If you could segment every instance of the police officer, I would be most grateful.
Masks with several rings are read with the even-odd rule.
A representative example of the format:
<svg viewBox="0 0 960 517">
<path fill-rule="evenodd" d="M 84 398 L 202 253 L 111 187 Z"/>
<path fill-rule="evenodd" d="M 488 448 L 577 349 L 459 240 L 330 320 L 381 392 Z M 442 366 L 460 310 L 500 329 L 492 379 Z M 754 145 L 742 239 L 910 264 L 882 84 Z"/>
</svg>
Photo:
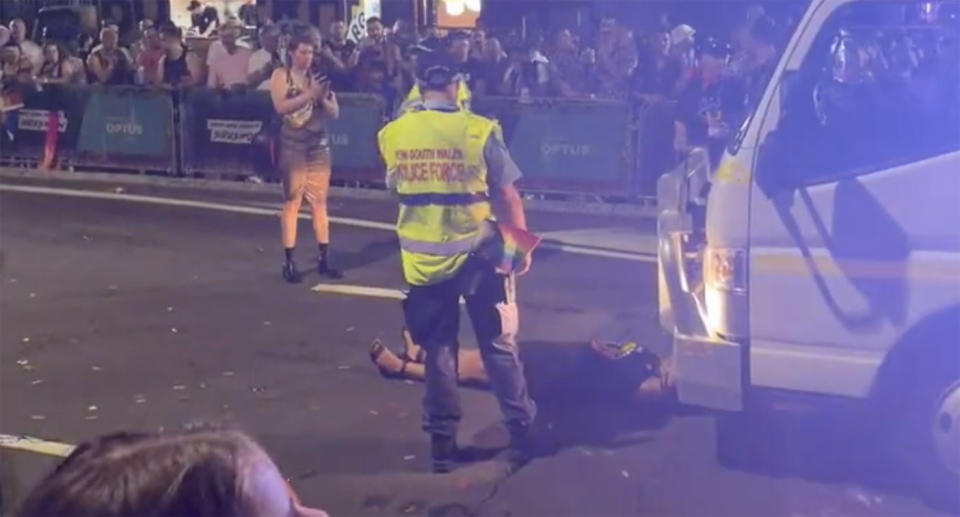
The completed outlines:
<svg viewBox="0 0 960 517">
<path fill-rule="evenodd" d="M 398 193 L 400 206 L 397 230 L 399 236 L 404 277 L 411 288 L 403 304 L 405 320 L 414 340 L 426 350 L 426 386 L 423 427 L 430 435 L 434 472 L 448 472 L 455 461 L 466 459 L 455 443 L 461 411 L 457 385 L 457 340 L 460 314 L 459 300 L 463 295 L 476 335 L 479 349 L 512 437 L 507 459 L 516 466 L 530 460 L 529 433 L 537 409 L 529 396 L 516 341 L 518 322 L 514 276 L 498 274 L 492 261 L 482 258 L 499 240 L 492 220 L 526 229 L 525 213 L 515 183 L 522 175 L 503 145 L 500 126 L 494 121 L 457 108 L 459 81 L 455 66 L 446 55 L 432 54 L 420 60 L 417 74 L 423 96 L 422 104 L 384 127 L 379 134 L 380 149 L 387 166 L 387 184 Z M 529 255 L 517 273 L 524 274 L 530 267 Z"/>
</svg>

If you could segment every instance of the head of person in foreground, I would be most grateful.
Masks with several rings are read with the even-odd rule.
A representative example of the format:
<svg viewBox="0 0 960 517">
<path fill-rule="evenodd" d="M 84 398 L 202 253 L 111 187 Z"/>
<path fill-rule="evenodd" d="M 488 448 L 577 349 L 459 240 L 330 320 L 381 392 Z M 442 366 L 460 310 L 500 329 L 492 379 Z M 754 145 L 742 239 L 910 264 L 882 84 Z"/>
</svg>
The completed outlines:
<svg viewBox="0 0 960 517">
<path fill-rule="evenodd" d="M 424 100 L 445 101 L 452 103 L 456 102 L 459 83 L 459 77 L 456 71 L 456 65 L 449 56 L 442 52 L 433 51 L 418 59 L 417 70 L 418 80 Z"/>
<path fill-rule="evenodd" d="M 30 492 L 17 514 L 23 517 L 76 516 L 230 516 L 327 517 L 324 511 L 303 507 L 266 452 L 248 436 L 237 431 L 196 430 L 178 433 L 119 433 L 103 436 L 80 445 Z"/>
</svg>

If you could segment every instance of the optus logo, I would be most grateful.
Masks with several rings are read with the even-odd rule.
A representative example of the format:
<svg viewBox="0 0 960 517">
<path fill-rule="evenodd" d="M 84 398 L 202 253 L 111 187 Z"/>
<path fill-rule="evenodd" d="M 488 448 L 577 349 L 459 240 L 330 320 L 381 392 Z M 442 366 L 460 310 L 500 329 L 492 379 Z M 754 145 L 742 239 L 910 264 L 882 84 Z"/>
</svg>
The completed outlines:
<svg viewBox="0 0 960 517">
<path fill-rule="evenodd" d="M 119 121 L 108 121 L 106 123 L 106 133 L 110 135 L 129 136 L 139 136 L 143 134 L 143 126 L 135 121 L 131 120 Z"/>
<path fill-rule="evenodd" d="M 565 157 L 583 157 L 591 154 L 592 151 L 590 145 L 577 143 L 555 142 L 545 142 L 541 144 L 541 154 L 544 156 L 550 156 L 559 155 Z"/>
</svg>

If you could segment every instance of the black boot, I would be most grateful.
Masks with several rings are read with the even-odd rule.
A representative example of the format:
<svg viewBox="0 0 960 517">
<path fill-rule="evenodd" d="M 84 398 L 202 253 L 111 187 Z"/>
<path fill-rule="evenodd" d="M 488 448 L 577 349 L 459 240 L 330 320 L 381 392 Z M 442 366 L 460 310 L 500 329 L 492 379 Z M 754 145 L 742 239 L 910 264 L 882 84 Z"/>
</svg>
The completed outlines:
<svg viewBox="0 0 960 517">
<path fill-rule="evenodd" d="M 456 458 L 457 447 L 455 438 L 447 435 L 431 434 L 431 447 L 432 467 L 433 473 L 447 473 L 452 471 Z"/>
<path fill-rule="evenodd" d="M 506 457 L 512 471 L 515 471 L 521 468 L 531 461 L 535 457 L 530 424 L 524 425 L 508 425 L 510 434 L 510 443 L 506 452 Z"/>
<path fill-rule="evenodd" d="M 301 282 L 302 278 L 300 274 L 297 269 L 296 265 L 292 260 L 288 260 L 283 264 L 282 271 L 282 275 L 285 281 L 292 284 Z"/>
<path fill-rule="evenodd" d="M 333 279 L 339 279 L 344 277 L 341 271 L 331 266 L 330 263 L 328 249 L 328 244 L 319 244 L 318 248 L 319 252 L 318 253 L 317 268 L 318 274 L 326 276 Z"/>
</svg>

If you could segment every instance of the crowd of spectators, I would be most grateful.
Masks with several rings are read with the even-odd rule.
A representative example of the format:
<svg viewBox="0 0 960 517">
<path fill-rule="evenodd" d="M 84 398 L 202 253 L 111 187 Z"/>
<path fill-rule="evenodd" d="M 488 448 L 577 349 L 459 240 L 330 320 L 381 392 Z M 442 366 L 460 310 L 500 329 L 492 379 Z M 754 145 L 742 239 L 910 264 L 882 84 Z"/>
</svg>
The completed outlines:
<svg viewBox="0 0 960 517">
<path fill-rule="evenodd" d="M 191 3 L 192 35 L 209 35 L 214 39 L 205 51 L 187 46 L 181 29 L 169 23 L 156 24 L 151 20 L 141 20 L 125 47 L 117 23 L 104 19 L 95 46 L 86 50 L 59 44 L 45 48 L 28 38 L 26 24 L 17 18 L 0 32 L 0 42 L 3 46 L 2 73 L 5 80 L 36 80 L 72 84 L 135 84 L 172 87 L 205 85 L 210 88 L 263 87 L 269 70 L 283 64 L 283 39 L 296 30 L 312 31 L 319 46 L 316 70 L 330 77 L 336 90 L 387 93 L 393 96 L 412 87 L 414 63 L 419 52 L 450 52 L 462 66 L 462 73 L 475 95 L 581 98 L 624 98 L 636 94 L 677 95 L 702 61 L 704 45 L 696 29 L 686 24 L 638 36 L 610 16 L 601 19 L 590 37 L 564 27 L 548 35 L 537 33 L 521 39 L 512 31 L 480 27 L 470 31 L 444 31 L 433 26 L 420 31 L 403 19 L 388 27 L 377 17 L 366 20 L 366 36 L 355 42 L 347 37 L 347 24 L 338 19 L 322 30 L 297 22 L 261 23 L 257 34 L 243 34 L 247 22 L 256 20 L 251 4 L 244 4 L 244 12 L 221 21 L 215 9 L 196 1 Z M 729 51 L 721 58 L 732 73 L 748 72 L 746 64 L 763 58 L 752 56 L 741 33 L 731 29 L 720 40 Z M 761 12 L 754 20 L 766 18 Z"/>
<path fill-rule="evenodd" d="M 789 28 L 755 6 L 736 27 L 708 27 L 702 33 L 690 25 L 659 21 L 659 29 L 637 34 L 612 16 L 602 16 L 590 31 L 562 27 L 550 33 L 529 30 L 522 38 L 517 31 L 480 26 L 471 30 L 446 31 L 434 26 L 420 30 L 402 18 L 389 26 L 376 16 L 365 20 L 365 36 L 356 41 L 348 37 L 348 25 L 340 19 L 321 29 L 302 22 L 285 20 L 276 23 L 258 19 L 252 1 L 244 5 L 245 11 L 221 20 L 216 10 L 198 0 L 189 5 L 192 26 L 185 31 L 171 23 L 140 20 L 130 34 L 122 35 L 118 24 L 108 19 L 102 21 L 98 37 L 84 46 L 29 40 L 26 23 L 16 18 L 0 31 L 0 72 L 5 92 L 11 84 L 132 85 L 155 88 L 203 87 L 221 90 L 266 90 L 272 71 L 285 64 L 285 44 L 294 33 L 307 34 L 319 50 L 313 62 L 313 73 L 329 77 L 335 91 L 368 93 L 383 96 L 389 113 L 399 106 L 415 83 L 416 60 L 426 52 L 446 52 L 454 59 L 473 96 L 580 99 L 668 99 L 678 103 L 675 146 L 702 145 L 709 137 L 721 141 L 748 111 L 749 97 L 762 88 Z"/>
</svg>

